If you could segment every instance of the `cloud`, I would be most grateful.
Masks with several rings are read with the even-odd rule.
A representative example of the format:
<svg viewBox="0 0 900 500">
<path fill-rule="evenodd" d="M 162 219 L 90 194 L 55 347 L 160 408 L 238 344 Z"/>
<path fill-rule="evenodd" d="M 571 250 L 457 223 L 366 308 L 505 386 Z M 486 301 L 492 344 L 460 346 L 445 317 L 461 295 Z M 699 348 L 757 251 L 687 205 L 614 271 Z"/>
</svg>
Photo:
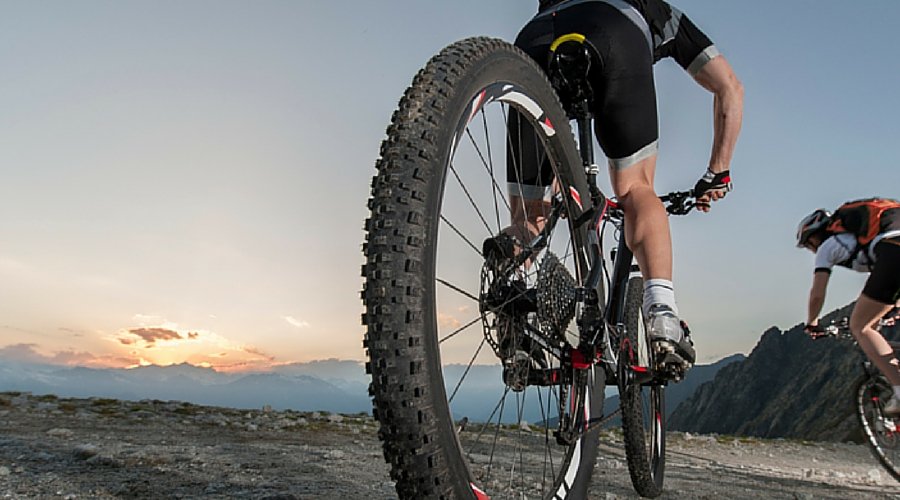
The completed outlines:
<svg viewBox="0 0 900 500">
<path fill-rule="evenodd" d="M 180 340 L 184 338 L 176 331 L 164 328 L 134 328 L 127 331 L 131 334 L 140 337 L 148 344 L 152 344 L 159 340 Z"/>
<path fill-rule="evenodd" d="M 122 368 L 133 365 L 139 362 L 139 358 L 135 357 L 111 356 L 100 356 L 84 351 L 65 350 L 46 355 L 39 352 L 37 344 L 16 344 L 0 348 L 0 359 L 6 359 L 12 361 L 71 366 L 83 366 L 99 368 Z"/>
<path fill-rule="evenodd" d="M 197 332 L 188 332 L 187 335 L 189 339 L 196 339 L 198 338 L 200 334 Z"/>
<path fill-rule="evenodd" d="M 303 329 L 304 328 L 309 328 L 311 325 L 306 321 L 302 320 L 298 320 L 291 316 L 286 316 L 282 318 L 286 321 L 286 322 L 295 327 Z"/>
<path fill-rule="evenodd" d="M 73 328 L 60 327 L 59 330 L 60 331 L 70 334 L 74 337 L 83 337 L 85 333 L 85 332 L 81 330 L 71 329 Z"/>
<path fill-rule="evenodd" d="M 250 346 L 245 346 L 242 350 L 246 353 L 261 357 L 270 361 L 274 361 L 275 357 L 269 355 L 257 348 Z"/>
<path fill-rule="evenodd" d="M 438 323 L 439 327 L 447 329 L 455 329 L 459 328 L 462 324 L 458 319 L 451 315 L 438 312 Z"/>
<path fill-rule="evenodd" d="M 0 359 L 5 359 L 10 361 L 14 361 L 38 363 L 42 363 L 48 360 L 36 350 L 37 344 L 25 343 L 21 343 L 19 344 L 10 345 L 0 348 Z"/>
</svg>

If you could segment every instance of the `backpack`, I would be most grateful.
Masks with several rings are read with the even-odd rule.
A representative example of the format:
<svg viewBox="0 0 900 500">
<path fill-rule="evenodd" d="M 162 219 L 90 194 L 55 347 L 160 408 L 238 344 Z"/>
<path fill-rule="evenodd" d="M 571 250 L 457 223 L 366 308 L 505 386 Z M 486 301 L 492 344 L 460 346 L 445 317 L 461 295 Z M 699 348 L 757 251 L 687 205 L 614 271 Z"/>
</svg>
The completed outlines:
<svg viewBox="0 0 900 500">
<path fill-rule="evenodd" d="M 885 231 L 890 226 L 896 225 L 897 217 L 882 218 L 882 216 L 886 211 L 900 209 L 900 202 L 891 199 L 879 198 L 868 198 L 847 202 L 840 206 L 831 217 L 826 227 L 827 231 L 832 234 L 843 233 L 851 233 L 855 235 L 860 247 L 866 246 L 879 234 Z"/>
</svg>

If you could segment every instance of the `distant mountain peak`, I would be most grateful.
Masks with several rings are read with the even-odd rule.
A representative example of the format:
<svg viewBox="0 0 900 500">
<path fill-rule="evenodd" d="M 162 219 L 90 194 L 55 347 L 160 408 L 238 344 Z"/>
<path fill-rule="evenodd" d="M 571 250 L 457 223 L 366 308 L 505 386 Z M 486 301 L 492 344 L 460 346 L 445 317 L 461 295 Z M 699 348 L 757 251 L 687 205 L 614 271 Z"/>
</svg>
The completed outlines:
<svg viewBox="0 0 900 500">
<path fill-rule="evenodd" d="M 746 360 L 732 364 L 722 369 L 713 380 L 701 386 L 677 408 L 668 423 L 672 430 L 752 436 L 756 437 L 846 441 L 861 438 L 853 406 L 853 383 L 860 375 L 861 350 L 835 339 L 812 340 L 804 333 L 802 323 L 785 330 L 773 326 L 765 331 Z M 822 322 L 826 324 L 849 315 L 853 308 L 851 304 L 833 311 L 823 317 Z M 899 332 L 885 332 L 889 337 Z"/>
</svg>

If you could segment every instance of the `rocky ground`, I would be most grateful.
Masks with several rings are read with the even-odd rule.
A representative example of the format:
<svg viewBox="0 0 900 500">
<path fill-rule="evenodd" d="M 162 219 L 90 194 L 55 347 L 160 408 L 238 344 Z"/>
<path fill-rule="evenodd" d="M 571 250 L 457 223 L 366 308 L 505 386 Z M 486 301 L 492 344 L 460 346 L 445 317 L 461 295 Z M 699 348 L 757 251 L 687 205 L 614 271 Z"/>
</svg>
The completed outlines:
<svg viewBox="0 0 900 500">
<path fill-rule="evenodd" d="M 0 498 L 141 498 L 384 499 L 397 498 L 377 439 L 375 422 L 369 416 L 214 408 L 175 402 L 146 401 L 128 402 L 105 399 L 69 399 L 0 392 Z M 751 498 L 819 499 L 900 498 L 900 484 L 887 475 L 862 445 L 745 439 L 672 433 L 668 436 L 668 461 L 665 498 L 692 499 Z M 636 498 L 629 480 L 618 430 L 604 431 L 591 497 L 603 499 Z"/>
</svg>

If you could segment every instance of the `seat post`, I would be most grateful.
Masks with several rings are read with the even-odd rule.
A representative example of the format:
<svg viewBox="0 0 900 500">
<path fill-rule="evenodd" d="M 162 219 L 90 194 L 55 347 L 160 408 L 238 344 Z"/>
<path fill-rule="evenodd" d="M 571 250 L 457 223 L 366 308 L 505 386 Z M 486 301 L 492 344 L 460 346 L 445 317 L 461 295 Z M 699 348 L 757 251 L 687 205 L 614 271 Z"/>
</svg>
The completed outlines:
<svg viewBox="0 0 900 500">
<path fill-rule="evenodd" d="M 576 120 L 578 129 L 579 149 L 584 170 L 587 177 L 591 196 L 595 206 L 605 202 L 595 180 L 600 171 L 594 160 L 591 103 L 594 94 L 589 79 L 592 64 L 595 60 L 601 63 L 599 56 L 583 35 L 576 33 L 570 33 L 557 38 L 550 46 L 550 57 L 549 64 L 551 81 L 570 117 Z"/>
<path fill-rule="evenodd" d="M 593 144 L 592 117 L 588 107 L 587 100 L 575 106 L 576 121 L 579 135 L 579 149 L 584 170 L 587 176 L 590 191 L 592 197 L 596 202 L 600 194 L 596 178 L 599 173 L 599 167 L 595 163 Z"/>
</svg>

